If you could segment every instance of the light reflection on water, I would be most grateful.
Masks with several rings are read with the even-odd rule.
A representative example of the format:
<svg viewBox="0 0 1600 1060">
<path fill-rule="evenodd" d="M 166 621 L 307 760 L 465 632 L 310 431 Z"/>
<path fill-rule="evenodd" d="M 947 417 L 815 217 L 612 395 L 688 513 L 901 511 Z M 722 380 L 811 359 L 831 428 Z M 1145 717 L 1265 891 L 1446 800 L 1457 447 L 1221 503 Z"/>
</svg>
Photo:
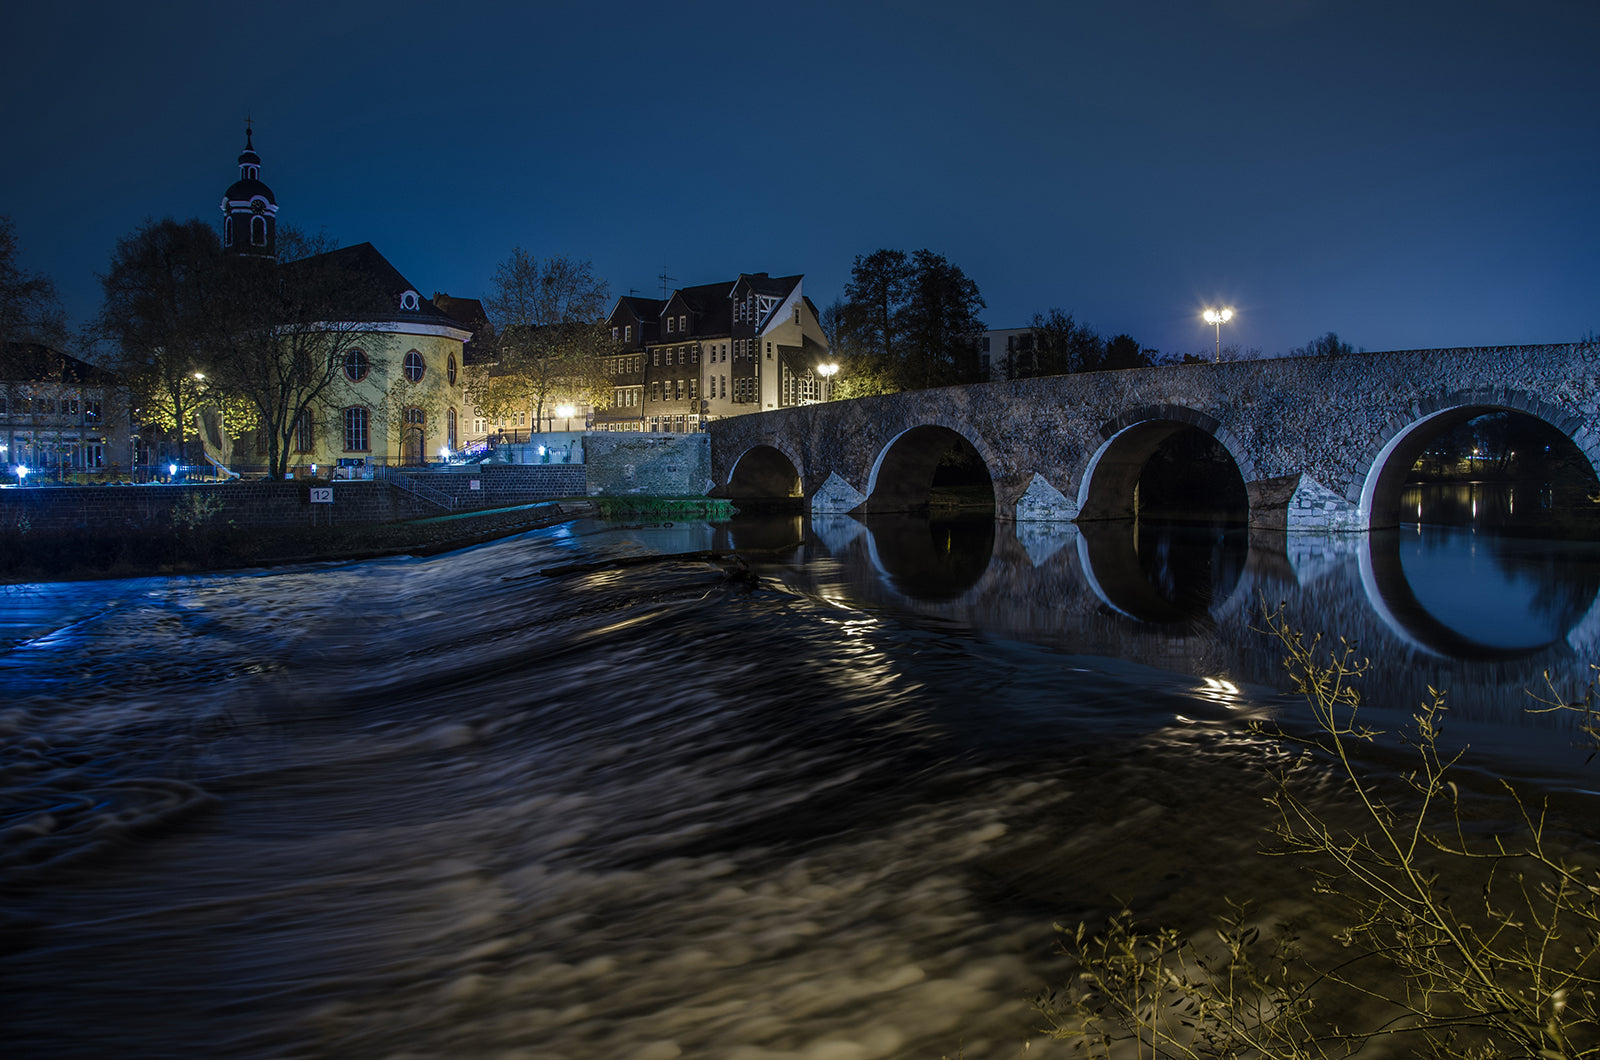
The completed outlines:
<svg viewBox="0 0 1600 1060">
<path fill-rule="evenodd" d="M 11 842 L 1 851 L 8 1040 L 14 1055 L 730 1057 L 1017 1057 L 1032 1028 L 1027 999 L 1062 975 L 1049 924 L 1099 916 L 1125 900 L 1183 927 L 1198 927 L 1224 892 L 1297 913 L 1293 867 L 1256 856 L 1270 750 L 1243 723 L 1285 709 L 1273 645 L 1253 629 L 1261 599 L 1360 639 L 1384 676 L 1371 698 L 1404 711 L 1420 680 L 1451 685 L 1462 716 L 1501 733 L 1528 730 L 1514 696 L 1529 667 L 1586 662 L 1590 557 L 1547 566 L 1508 560 L 1516 590 L 1567 593 L 1533 642 L 1479 658 L 1457 607 L 1443 613 L 1401 540 L 1266 540 L 1226 528 L 1038 527 L 747 519 L 728 524 L 576 525 L 445 556 L 258 574 L 12 589 L 0 674 L 10 694 L 0 712 L 0 795 Z M 579 570 L 590 559 L 740 548 L 762 580 L 696 559 Z M 1534 728 L 1544 755 L 1570 734 Z M 1072 1055 L 1035 1039 L 1026 1055 Z M 1422 535 L 1450 555 L 1457 538 Z"/>
</svg>

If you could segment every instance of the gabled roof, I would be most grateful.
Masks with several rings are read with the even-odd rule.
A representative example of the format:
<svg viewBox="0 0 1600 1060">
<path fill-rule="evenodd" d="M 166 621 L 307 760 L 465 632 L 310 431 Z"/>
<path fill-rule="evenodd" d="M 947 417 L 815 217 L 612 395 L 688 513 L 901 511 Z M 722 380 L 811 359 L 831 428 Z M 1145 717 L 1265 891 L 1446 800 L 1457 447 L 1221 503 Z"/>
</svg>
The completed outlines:
<svg viewBox="0 0 1600 1060">
<path fill-rule="evenodd" d="M 119 377 L 106 370 L 39 343 L 25 342 L 11 342 L 0 353 L 0 381 L 106 386 L 117 385 L 120 381 Z"/>
<path fill-rule="evenodd" d="M 635 320 L 652 322 L 658 320 L 666 304 L 663 300 L 631 295 L 619 296 L 616 304 L 607 318 L 608 321 L 615 317 L 619 311 L 627 311 Z"/>
<path fill-rule="evenodd" d="M 731 304 L 730 299 L 733 287 L 731 282 L 723 281 L 715 283 L 678 289 L 673 296 L 680 299 L 694 315 L 690 323 L 693 335 L 721 335 L 731 331 Z"/>
<path fill-rule="evenodd" d="M 486 312 L 480 299 L 458 298 L 436 291 L 431 300 L 434 306 L 463 326 L 475 332 L 484 329 L 488 322 Z"/>
<path fill-rule="evenodd" d="M 325 282 L 328 278 L 342 274 L 355 280 L 348 290 L 335 293 L 335 307 L 330 311 L 339 319 L 348 321 L 413 323 L 468 330 L 426 298 L 368 241 L 284 264 L 286 282 Z M 416 309 L 402 308 L 402 294 L 417 293 Z"/>
</svg>

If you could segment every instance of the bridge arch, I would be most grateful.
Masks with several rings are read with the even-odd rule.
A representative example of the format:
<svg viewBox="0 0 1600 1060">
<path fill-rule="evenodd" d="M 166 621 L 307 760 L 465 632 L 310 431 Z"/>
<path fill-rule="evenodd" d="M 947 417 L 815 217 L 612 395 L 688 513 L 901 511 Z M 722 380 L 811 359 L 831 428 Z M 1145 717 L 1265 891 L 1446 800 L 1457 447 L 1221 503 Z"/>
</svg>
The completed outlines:
<svg viewBox="0 0 1600 1060">
<path fill-rule="evenodd" d="M 875 456 L 867 477 L 865 511 L 907 511 L 927 505 L 930 490 L 941 460 L 953 444 L 965 447 L 975 452 L 982 465 L 992 495 L 991 508 L 997 510 L 999 499 L 995 471 L 1002 465 L 999 456 L 981 433 L 953 417 L 936 416 L 906 428 L 890 437 Z"/>
<path fill-rule="evenodd" d="M 799 501 L 803 494 L 802 464 L 788 447 L 779 442 L 770 441 L 750 446 L 740 454 L 729 471 L 727 484 L 722 492 L 725 497 L 736 501 L 782 503 Z"/>
<path fill-rule="evenodd" d="M 1582 453 L 1590 468 L 1600 475 L 1600 437 L 1583 430 L 1579 418 L 1523 391 L 1497 389 L 1492 391 L 1462 390 L 1416 401 L 1412 417 L 1397 417 L 1386 423 L 1380 438 L 1361 458 L 1367 472 L 1356 480 L 1346 498 L 1356 505 L 1361 523 L 1369 529 L 1393 527 L 1400 524 L 1399 499 L 1408 473 L 1430 444 L 1443 433 L 1478 416 L 1498 412 L 1518 413 L 1536 418 L 1560 432 Z"/>
<path fill-rule="evenodd" d="M 1194 428 L 1213 438 L 1228 454 L 1246 485 L 1260 477 L 1248 450 L 1237 436 L 1214 417 L 1183 405 L 1156 404 L 1131 408 L 1099 427 L 1102 441 L 1085 466 L 1078 486 L 1079 521 L 1132 518 L 1134 511 L 1134 492 L 1144 468 L 1163 442 L 1186 429 Z"/>
</svg>

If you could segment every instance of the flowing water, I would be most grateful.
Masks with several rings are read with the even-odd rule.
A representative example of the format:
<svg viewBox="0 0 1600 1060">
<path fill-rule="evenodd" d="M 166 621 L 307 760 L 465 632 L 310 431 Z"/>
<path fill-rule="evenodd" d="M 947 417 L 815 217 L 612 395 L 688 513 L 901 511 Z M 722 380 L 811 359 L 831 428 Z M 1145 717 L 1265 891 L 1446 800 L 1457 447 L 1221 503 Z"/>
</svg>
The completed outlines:
<svg viewBox="0 0 1600 1060">
<path fill-rule="evenodd" d="M 1402 718 L 1431 685 L 1450 688 L 1459 739 L 1494 750 L 1488 766 L 1593 810 L 1575 716 L 1528 713 L 1526 690 L 1546 680 L 1576 695 L 1597 652 L 1600 557 L 1593 548 L 1413 528 L 1385 536 L 1293 539 L 1219 528 L 997 526 L 987 521 L 749 519 L 719 526 L 570 524 L 443 556 L 199 577 L 22 586 L 0 590 L 0 828 L 0 1049 L 7 1057 L 709 1057 L 733 1060 L 1069 1056 L 1069 1046 L 1040 1037 L 1031 999 L 1067 974 L 1051 924 L 1101 920 L 1124 902 L 1186 931 L 1208 924 L 1224 894 L 1254 900 L 1266 915 L 1305 914 L 1304 881 L 1285 860 L 1259 857 L 1275 744 L 1249 729 L 1252 718 L 1297 722 L 1260 609 L 1281 605 L 1296 623 L 1352 638 L 1375 663 L 1367 694 L 1376 718 Z M 749 563 L 704 558 L 734 548 Z"/>
</svg>

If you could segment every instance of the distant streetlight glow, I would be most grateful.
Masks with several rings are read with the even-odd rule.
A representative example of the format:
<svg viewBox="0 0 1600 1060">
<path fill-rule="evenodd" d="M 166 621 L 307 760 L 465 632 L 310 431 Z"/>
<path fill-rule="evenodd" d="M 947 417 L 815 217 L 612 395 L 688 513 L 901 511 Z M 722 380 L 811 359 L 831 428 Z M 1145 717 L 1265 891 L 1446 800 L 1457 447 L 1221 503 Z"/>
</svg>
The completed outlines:
<svg viewBox="0 0 1600 1060">
<path fill-rule="evenodd" d="M 1219 310 L 1207 308 L 1202 315 L 1205 322 L 1216 327 L 1216 363 L 1220 363 L 1220 328 L 1222 324 L 1231 320 L 1234 314 L 1232 308 L 1223 308 Z"/>
<path fill-rule="evenodd" d="M 570 419 L 576 414 L 576 408 L 571 404 L 563 404 L 556 407 L 554 411 L 556 415 L 561 417 L 566 421 L 564 429 L 570 431 Z"/>
</svg>

